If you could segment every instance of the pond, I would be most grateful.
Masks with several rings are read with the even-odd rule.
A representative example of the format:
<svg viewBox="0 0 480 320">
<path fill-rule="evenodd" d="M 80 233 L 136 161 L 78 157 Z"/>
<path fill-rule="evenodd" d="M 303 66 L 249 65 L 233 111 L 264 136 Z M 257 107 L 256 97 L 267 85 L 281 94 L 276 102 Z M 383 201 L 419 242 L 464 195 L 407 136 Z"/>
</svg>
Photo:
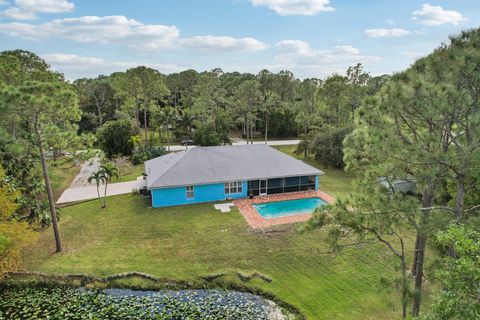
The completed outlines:
<svg viewBox="0 0 480 320">
<path fill-rule="evenodd" d="M 139 291 L 123 289 L 114 289 L 98 290 L 81 288 L 61 287 L 48 288 L 44 287 L 9 287 L 0 289 L 0 319 L 145 319 L 247 319 L 255 319 L 276 320 L 285 319 L 280 309 L 272 302 L 254 294 L 236 291 L 215 289 L 181 290 Z"/>
</svg>

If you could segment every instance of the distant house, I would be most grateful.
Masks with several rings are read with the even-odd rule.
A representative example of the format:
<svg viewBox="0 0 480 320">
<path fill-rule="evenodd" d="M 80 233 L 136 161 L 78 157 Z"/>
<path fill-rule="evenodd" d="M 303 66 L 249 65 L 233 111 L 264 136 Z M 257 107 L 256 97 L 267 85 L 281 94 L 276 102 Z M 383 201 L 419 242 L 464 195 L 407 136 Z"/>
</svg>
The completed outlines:
<svg viewBox="0 0 480 320">
<path fill-rule="evenodd" d="M 384 177 L 383 177 L 378 180 L 381 186 L 382 186 L 386 189 L 392 192 L 400 192 L 408 194 L 414 194 L 417 192 L 416 187 L 416 183 L 414 179 L 413 178 L 409 179 L 388 179 Z"/>
<path fill-rule="evenodd" d="M 196 147 L 181 152 L 171 153 L 145 162 L 146 186 L 151 195 L 152 207 L 162 207 L 243 198 L 251 195 L 255 196 L 309 190 L 318 190 L 319 177 L 323 172 L 303 162 L 265 145 L 246 145 L 240 146 Z"/>
</svg>

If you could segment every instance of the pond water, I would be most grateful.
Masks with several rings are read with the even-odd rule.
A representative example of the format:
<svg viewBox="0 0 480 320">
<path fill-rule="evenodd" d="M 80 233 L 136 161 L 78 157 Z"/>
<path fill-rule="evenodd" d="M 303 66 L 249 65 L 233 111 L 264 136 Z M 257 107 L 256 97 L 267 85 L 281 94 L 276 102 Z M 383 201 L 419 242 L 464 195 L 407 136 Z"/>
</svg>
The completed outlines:
<svg viewBox="0 0 480 320">
<path fill-rule="evenodd" d="M 280 320 L 285 318 L 280 308 L 270 301 L 254 294 L 230 290 L 213 289 L 181 290 L 140 291 L 124 289 L 116 289 L 96 290 L 82 288 L 78 289 L 70 287 L 7 287 L 0 290 L 0 319 L 130 319 L 151 319 L 159 320 L 166 319 L 239 319 Z"/>
</svg>

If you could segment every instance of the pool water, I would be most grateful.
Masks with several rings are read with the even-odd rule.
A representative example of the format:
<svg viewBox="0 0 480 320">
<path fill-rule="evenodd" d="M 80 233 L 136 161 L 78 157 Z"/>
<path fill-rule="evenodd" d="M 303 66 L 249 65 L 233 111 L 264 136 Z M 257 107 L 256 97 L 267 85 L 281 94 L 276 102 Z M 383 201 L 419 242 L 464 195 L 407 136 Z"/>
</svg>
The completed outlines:
<svg viewBox="0 0 480 320">
<path fill-rule="evenodd" d="M 326 204 L 326 202 L 319 198 L 305 198 L 303 199 L 299 199 L 258 204 L 253 205 L 257 211 L 262 217 L 267 219 L 271 218 L 275 218 L 292 215 L 305 214 L 310 214 L 314 212 L 316 208 Z"/>
</svg>

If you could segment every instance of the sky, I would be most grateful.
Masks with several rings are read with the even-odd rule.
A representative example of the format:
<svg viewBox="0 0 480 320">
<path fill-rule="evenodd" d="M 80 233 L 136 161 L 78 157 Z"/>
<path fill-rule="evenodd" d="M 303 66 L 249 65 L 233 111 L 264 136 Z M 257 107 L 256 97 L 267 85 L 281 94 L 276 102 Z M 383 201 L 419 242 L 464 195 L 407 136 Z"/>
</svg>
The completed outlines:
<svg viewBox="0 0 480 320">
<path fill-rule="evenodd" d="M 43 58 L 56 70 L 64 73 L 67 79 L 71 80 L 82 77 L 94 77 L 142 65 L 157 69 L 165 74 L 190 69 L 201 71 L 221 68 L 225 71 L 256 72 L 266 68 L 273 72 L 290 69 L 299 78 L 323 78 L 335 73 L 343 74 L 348 67 L 359 62 L 373 75 L 387 74 L 403 70 L 420 57 L 427 54 L 461 30 L 480 27 L 480 0 L 238 0 L 0 0 L 0 50 L 22 49 L 31 51 Z"/>
</svg>

